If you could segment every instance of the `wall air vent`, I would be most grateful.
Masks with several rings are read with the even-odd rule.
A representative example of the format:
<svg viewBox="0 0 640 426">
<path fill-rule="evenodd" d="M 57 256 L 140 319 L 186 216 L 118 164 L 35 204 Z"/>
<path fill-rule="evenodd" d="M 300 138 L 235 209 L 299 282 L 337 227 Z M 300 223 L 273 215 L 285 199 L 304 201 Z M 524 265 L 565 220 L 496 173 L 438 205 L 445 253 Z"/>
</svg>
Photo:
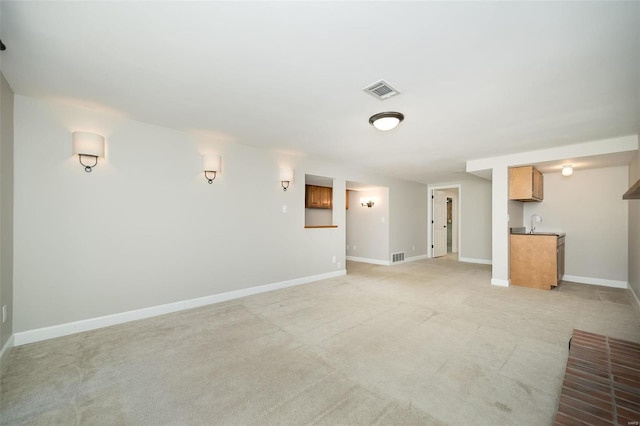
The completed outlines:
<svg viewBox="0 0 640 426">
<path fill-rule="evenodd" d="M 392 256 L 392 263 L 400 262 L 404 262 L 405 258 L 405 254 L 404 252 L 400 252 L 398 253 L 393 253 Z"/>
<path fill-rule="evenodd" d="M 388 83 L 383 80 L 380 80 L 362 89 L 365 90 L 364 91 L 381 100 L 384 100 L 401 93 L 398 90 L 389 85 Z"/>
</svg>

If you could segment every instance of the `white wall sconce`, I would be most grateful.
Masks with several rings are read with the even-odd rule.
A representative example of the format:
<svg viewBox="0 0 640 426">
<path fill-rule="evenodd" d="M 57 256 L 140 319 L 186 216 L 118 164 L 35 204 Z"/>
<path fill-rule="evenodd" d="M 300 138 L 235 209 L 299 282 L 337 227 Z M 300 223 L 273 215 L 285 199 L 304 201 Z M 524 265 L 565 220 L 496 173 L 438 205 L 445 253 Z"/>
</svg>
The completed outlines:
<svg viewBox="0 0 640 426">
<path fill-rule="evenodd" d="M 397 112 L 383 112 L 381 113 L 375 114 L 369 118 L 369 123 L 379 130 L 384 131 L 392 130 L 394 128 L 398 126 L 398 124 L 404 120 L 404 114 Z"/>
<path fill-rule="evenodd" d="M 288 168 L 280 168 L 280 182 L 283 189 L 283 191 L 287 191 L 288 188 L 291 182 L 293 182 L 294 175 L 294 171 L 292 169 Z"/>
<path fill-rule="evenodd" d="M 365 206 L 369 208 L 373 207 L 376 201 L 375 197 L 361 197 L 360 200 L 361 206 L 364 207 L 366 207 Z"/>
<path fill-rule="evenodd" d="M 567 177 L 572 175 L 573 173 L 573 166 L 571 165 L 566 165 L 562 167 L 562 175 Z"/>
<path fill-rule="evenodd" d="M 97 165 L 99 156 L 104 158 L 105 148 L 104 143 L 105 141 L 103 136 L 88 132 L 77 131 L 72 133 L 73 147 L 73 154 L 78 154 L 80 164 L 84 166 L 86 172 L 91 172 L 93 167 Z M 88 161 L 93 161 L 93 164 L 84 164 Z"/>
<path fill-rule="evenodd" d="M 221 170 L 221 157 L 218 155 L 212 155 L 206 154 L 208 155 L 203 155 L 203 169 L 205 177 L 210 185 L 212 184 L 216 177 L 218 172 Z"/>
</svg>

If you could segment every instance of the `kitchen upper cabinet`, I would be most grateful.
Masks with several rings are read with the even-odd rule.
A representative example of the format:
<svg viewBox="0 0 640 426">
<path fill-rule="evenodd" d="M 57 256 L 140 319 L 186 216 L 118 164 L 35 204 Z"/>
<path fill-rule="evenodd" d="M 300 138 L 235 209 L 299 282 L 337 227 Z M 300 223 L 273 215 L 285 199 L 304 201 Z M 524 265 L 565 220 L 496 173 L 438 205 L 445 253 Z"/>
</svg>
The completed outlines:
<svg viewBox="0 0 640 426">
<path fill-rule="evenodd" d="M 509 169 L 509 199 L 527 202 L 532 201 L 542 201 L 543 199 L 544 186 L 542 173 L 533 166 L 523 166 L 521 167 L 514 167 Z"/>
<path fill-rule="evenodd" d="M 305 203 L 305 207 L 307 208 L 332 209 L 332 188 L 312 185 L 306 185 Z"/>
</svg>

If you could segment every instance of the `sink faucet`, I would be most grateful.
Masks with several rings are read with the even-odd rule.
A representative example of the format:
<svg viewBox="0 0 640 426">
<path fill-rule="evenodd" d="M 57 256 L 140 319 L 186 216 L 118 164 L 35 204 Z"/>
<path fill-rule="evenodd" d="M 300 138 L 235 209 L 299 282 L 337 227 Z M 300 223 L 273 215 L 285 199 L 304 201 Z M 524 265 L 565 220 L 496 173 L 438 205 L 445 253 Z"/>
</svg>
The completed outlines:
<svg viewBox="0 0 640 426">
<path fill-rule="evenodd" d="M 530 232 L 528 233 L 532 234 L 536 231 L 535 230 L 534 222 L 542 222 L 542 217 L 538 214 L 536 213 L 531 216 L 531 223 Z"/>
</svg>

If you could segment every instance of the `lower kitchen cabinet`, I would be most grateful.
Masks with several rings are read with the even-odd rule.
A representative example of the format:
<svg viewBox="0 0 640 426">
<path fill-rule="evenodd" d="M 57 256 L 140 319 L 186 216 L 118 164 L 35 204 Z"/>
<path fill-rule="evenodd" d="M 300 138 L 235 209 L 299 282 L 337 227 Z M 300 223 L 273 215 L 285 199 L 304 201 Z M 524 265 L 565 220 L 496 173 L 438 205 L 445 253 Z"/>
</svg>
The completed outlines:
<svg viewBox="0 0 640 426">
<path fill-rule="evenodd" d="M 565 236 L 552 234 L 510 234 L 510 281 L 512 285 L 548 290 L 558 285 L 564 274 L 564 260 Z"/>
</svg>

